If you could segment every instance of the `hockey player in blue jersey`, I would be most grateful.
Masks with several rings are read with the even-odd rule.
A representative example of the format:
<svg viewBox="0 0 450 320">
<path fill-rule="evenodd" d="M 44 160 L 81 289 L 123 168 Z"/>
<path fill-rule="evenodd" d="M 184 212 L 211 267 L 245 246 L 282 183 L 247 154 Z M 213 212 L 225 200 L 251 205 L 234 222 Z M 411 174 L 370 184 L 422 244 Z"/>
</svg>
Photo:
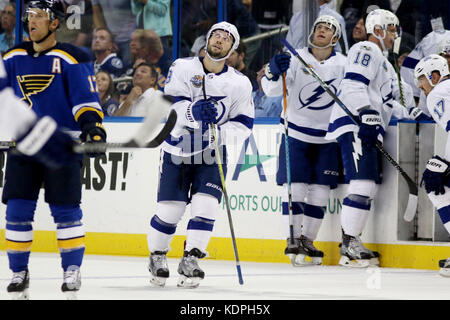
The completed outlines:
<svg viewBox="0 0 450 320">
<path fill-rule="evenodd" d="M 79 136 L 82 141 L 105 142 L 106 133 L 102 125 L 103 115 L 95 85 L 94 71 L 88 57 L 79 49 L 69 44 L 57 43 L 55 39 L 55 31 L 63 21 L 65 13 L 60 0 L 30 1 L 23 19 L 32 41 L 19 44 L 4 55 L 5 70 L 8 75 L 8 85 L 12 87 L 15 94 L 28 104 L 39 117 L 49 117 L 73 136 Z M 50 168 L 30 159 L 9 153 L 7 162 L 2 200 L 7 205 L 6 214 L 6 245 L 10 268 L 13 272 L 13 279 L 6 290 L 16 298 L 26 298 L 28 294 L 29 278 L 28 264 L 33 236 L 32 222 L 41 185 L 45 186 L 45 200 L 49 205 L 56 227 L 56 231 L 63 269 L 63 283 L 61 288 L 68 298 L 74 298 L 81 285 L 80 267 L 82 263 L 84 252 L 84 231 L 80 206 L 81 196 L 81 176 L 82 156 L 74 155 L 69 163 L 57 169 Z"/>
<path fill-rule="evenodd" d="M 324 254 L 313 245 L 320 228 L 328 201 L 330 190 L 337 187 L 340 169 L 340 154 L 338 142 L 325 139 L 332 107 L 333 101 L 317 83 L 315 79 L 304 71 L 303 65 L 297 60 L 290 61 L 290 56 L 284 52 L 273 57 L 266 68 L 266 76 L 261 82 L 265 93 L 269 96 L 278 96 L 283 93 L 282 78 L 281 73 L 286 72 L 288 136 L 291 182 L 288 187 L 286 165 L 286 148 L 283 136 L 279 152 L 279 158 L 277 176 L 277 183 L 284 187 L 282 216 L 285 227 L 285 236 L 287 240 L 287 247 L 284 253 L 289 256 L 293 265 L 298 266 L 310 264 L 305 258 L 309 256 L 314 264 L 321 264 Z M 315 21 L 311 33 L 308 38 L 310 46 L 296 50 L 320 75 L 329 86 L 336 89 L 344 76 L 345 56 L 340 53 L 333 51 L 341 35 L 340 23 L 333 17 L 329 15 L 321 15 Z M 289 186 L 292 192 L 292 218 L 294 240 L 290 238 L 290 229 L 288 197 Z M 280 129 L 285 133 L 284 124 Z"/>
<path fill-rule="evenodd" d="M 226 146 L 241 142 L 249 136 L 253 127 L 254 109 L 251 93 L 252 87 L 248 78 L 233 68 L 225 65 L 226 60 L 239 43 L 239 35 L 235 26 L 226 22 L 221 22 L 212 26 L 207 35 L 207 54 L 204 58 L 197 57 L 178 59 L 171 65 L 164 91 L 166 95 L 174 97 L 176 102 L 171 106 L 178 113 L 178 121 L 169 138 L 163 143 L 160 164 L 160 176 L 156 211 L 151 220 L 148 235 L 148 246 L 151 253 L 149 263 L 152 285 L 164 286 L 166 280 L 169 276 L 166 254 L 179 222 L 184 214 L 187 205 L 190 204 L 191 218 L 187 226 L 187 237 L 183 256 L 178 267 L 179 278 L 178 287 L 197 287 L 206 274 L 198 265 L 198 259 L 205 257 L 207 248 L 213 229 L 222 195 L 222 188 L 218 165 L 215 160 L 214 142 L 209 125 L 214 122 L 217 127 L 217 138 L 223 152 L 224 171 L 226 171 Z"/>
</svg>

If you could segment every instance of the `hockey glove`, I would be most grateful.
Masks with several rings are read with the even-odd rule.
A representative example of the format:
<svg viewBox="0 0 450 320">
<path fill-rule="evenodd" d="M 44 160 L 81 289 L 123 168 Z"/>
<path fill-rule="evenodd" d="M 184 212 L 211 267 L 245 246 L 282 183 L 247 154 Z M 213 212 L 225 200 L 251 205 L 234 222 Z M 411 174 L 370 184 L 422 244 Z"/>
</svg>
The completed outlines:
<svg viewBox="0 0 450 320">
<path fill-rule="evenodd" d="M 25 155 L 33 158 L 37 161 L 49 167 L 57 168 L 67 164 L 74 160 L 75 153 L 72 150 L 74 143 L 73 139 L 67 134 L 59 130 L 55 121 L 51 117 L 47 116 L 40 119 L 22 136 L 16 140 L 16 150 Z"/>
<path fill-rule="evenodd" d="M 89 122 L 82 127 L 82 132 L 80 136 L 81 141 L 87 143 L 102 143 L 106 142 L 106 132 L 102 124 L 101 123 Z M 103 152 L 98 152 L 94 153 L 87 153 L 86 155 L 94 158 L 106 154 Z"/>
<path fill-rule="evenodd" d="M 209 123 L 215 123 L 218 114 L 217 109 L 213 100 L 209 99 L 207 100 L 201 99 L 196 102 L 187 109 L 186 116 L 188 120 L 192 119 L 200 123 L 203 127 L 207 128 Z"/>
<path fill-rule="evenodd" d="M 409 109 L 409 114 L 411 119 L 417 121 L 431 121 L 432 119 L 432 118 L 426 115 L 420 108 L 416 107 Z"/>
<path fill-rule="evenodd" d="M 445 186 L 447 181 L 447 177 L 450 171 L 449 166 L 449 162 L 442 158 L 438 156 L 434 156 L 433 158 L 429 159 L 426 166 L 426 170 L 424 171 L 420 185 L 424 184 L 425 189 L 427 193 L 435 192 L 435 195 L 444 194 L 445 192 L 444 186 Z"/>
<path fill-rule="evenodd" d="M 360 127 L 358 132 L 358 136 L 361 141 L 362 145 L 365 145 L 371 147 L 375 146 L 378 140 L 378 136 L 381 131 L 381 118 L 378 112 L 374 110 L 367 109 L 360 112 Z"/>
<path fill-rule="evenodd" d="M 276 54 L 271 60 L 267 67 L 266 65 L 265 73 L 266 77 L 270 80 L 276 81 L 278 80 L 280 75 L 288 70 L 288 69 L 290 65 L 291 55 L 287 53 Z"/>
</svg>

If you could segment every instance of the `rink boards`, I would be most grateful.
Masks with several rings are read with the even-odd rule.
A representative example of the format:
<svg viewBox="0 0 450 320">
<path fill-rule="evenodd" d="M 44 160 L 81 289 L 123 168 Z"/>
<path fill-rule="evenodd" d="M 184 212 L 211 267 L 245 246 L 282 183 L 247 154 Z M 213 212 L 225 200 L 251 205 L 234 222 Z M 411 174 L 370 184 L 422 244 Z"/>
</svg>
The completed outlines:
<svg viewBox="0 0 450 320">
<path fill-rule="evenodd" d="M 160 149 L 128 149 L 124 150 L 111 150 L 104 158 L 86 159 L 83 169 L 83 196 L 82 205 L 86 235 L 86 254 L 142 256 L 148 255 L 146 235 L 151 217 L 155 213 Z M 277 262 L 289 263 L 283 253 L 286 241 L 281 216 L 281 189 L 275 182 L 279 141 L 281 137 L 280 126 L 270 119 L 261 119 L 255 124 L 252 136 L 243 144 L 228 149 L 229 163 L 226 181 L 235 232 L 238 242 L 239 258 L 244 261 Z M 436 269 L 438 260 L 450 256 L 450 243 L 443 241 L 407 241 L 409 230 L 416 228 L 413 223 L 407 224 L 401 220 L 407 194 L 401 178 L 393 167 L 384 162 L 384 180 L 380 188 L 362 239 L 368 247 L 381 253 L 381 266 L 403 268 Z M 336 264 L 339 259 L 340 225 L 340 213 L 342 209 L 342 201 L 346 186 L 342 185 L 332 192 L 323 223 L 316 242 L 317 246 L 325 252 L 324 264 Z M 39 199 L 33 227 L 35 231 L 32 252 L 57 252 L 55 227 L 46 203 Z M 226 210 L 222 202 L 208 250 L 210 259 L 233 260 L 234 256 Z M 137 129 L 139 119 L 114 118 L 105 120 L 109 141 L 124 141 Z M 189 206 L 176 231 L 169 256 L 178 258 L 182 254 L 186 231 L 186 226 L 190 216 Z M 384 148 L 397 159 L 398 144 L 398 125 L 389 126 Z M 0 249 L 5 250 L 4 232 L 5 222 L 5 207 L 2 203 L 0 207 Z M 3 186 L 5 155 L 0 154 L 0 187 Z M 429 208 L 424 218 L 435 216 L 433 210 Z M 407 156 L 404 163 L 400 160 L 400 164 L 408 169 L 409 163 Z M 427 198 L 419 200 L 421 204 L 426 204 Z"/>
</svg>

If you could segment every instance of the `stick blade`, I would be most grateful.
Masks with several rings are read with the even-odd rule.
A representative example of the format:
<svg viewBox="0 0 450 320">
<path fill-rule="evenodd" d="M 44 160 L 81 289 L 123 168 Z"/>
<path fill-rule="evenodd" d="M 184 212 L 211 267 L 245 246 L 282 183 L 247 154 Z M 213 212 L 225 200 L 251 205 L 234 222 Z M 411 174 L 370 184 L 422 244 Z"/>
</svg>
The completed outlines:
<svg viewBox="0 0 450 320">
<path fill-rule="evenodd" d="M 139 146 L 143 147 L 149 142 L 160 136 L 160 133 L 167 129 L 165 122 L 168 118 L 171 113 L 171 107 L 172 103 L 169 98 L 168 98 L 162 94 L 158 94 L 156 93 L 152 97 L 150 101 L 144 101 L 140 102 L 146 104 L 147 112 L 145 117 L 141 125 L 135 134 L 132 140 Z"/>
<path fill-rule="evenodd" d="M 418 196 L 413 194 L 409 194 L 408 203 L 403 217 L 405 221 L 409 222 L 413 220 L 416 214 L 417 207 L 418 201 Z"/>
</svg>

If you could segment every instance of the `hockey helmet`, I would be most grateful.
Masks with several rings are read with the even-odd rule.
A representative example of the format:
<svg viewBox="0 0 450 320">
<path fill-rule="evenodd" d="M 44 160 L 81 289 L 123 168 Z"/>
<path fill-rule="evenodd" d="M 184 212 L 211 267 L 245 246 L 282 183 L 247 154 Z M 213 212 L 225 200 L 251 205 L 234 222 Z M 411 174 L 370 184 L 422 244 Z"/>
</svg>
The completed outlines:
<svg viewBox="0 0 450 320">
<path fill-rule="evenodd" d="M 399 24 L 399 20 L 395 14 L 390 11 L 383 9 L 376 9 L 367 14 L 365 26 L 367 34 L 373 34 L 376 26 L 379 26 L 382 30 L 386 31 L 386 30 L 389 25 L 393 25 L 398 28 Z"/>
<path fill-rule="evenodd" d="M 340 24 L 336 18 L 330 15 L 320 15 L 315 21 L 313 25 L 313 27 L 310 34 L 308 38 L 308 43 L 313 47 L 319 48 L 317 47 L 319 46 L 314 45 L 311 39 L 312 39 L 314 33 L 317 25 L 320 23 L 323 23 L 329 26 L 335 27 L 334 28 L 334 33 L 330 43 L 325 47 L 334 46 L 339 42 L 337 40 L 333 45 L 332 41 L 335 36 L 339 39 L 340 39 L 342 33 Z"/>
<path fill-rule="evenodd" d="M 24 23 L 28 23 L 28 14 L 34 9 L 40 9 L 48 13 L 50 22 L 55 19 L 59 19 L 61 23 L 66 16 L 63 4 L 61 0 L 46 0 L 36 1 L 34 0 L 29 2 L 24 13 L 23 19 L 22 19 Z"/>
<path fill-rule="evenodd" d="M 450 75 L 448 64 L 446 59 L 436 54 L 432 54 L 422 58 L 419 62 L 415 67 L 414 72 L 414 78 L 416 86 L 418 85 L 418 80 L 423 74 L 433 88 L 436 85 L 432 83 L 432 74 L 434 71 L 438 71 L 441 77 L 438 83 L 442 80 L 443 77 Z"/>
<path fill-rule="evenodd" d="M 438 50 L 437 54 L 442 55 L 446 54 L 450 54 L 450 40 L 449 38 L 445 38 L 440 42 L 438 46 Z"/>
<path fill-rule="evenodd" d="M 207 44 L 212 34 L 215 30 L 222 30 L 232 35 L 233 39 L 233 43 L 232 47 L 226 56 L 218 59 L 216 58 L 211 57 L 207 51 L 207 54 L 211 60 L 216 61 L 221 61 L 226 59 L 230 56 L 232 52 L 238 48 L 240 40 L 240 37 L 237 28 L 232 24 L 225 21 L 223 21 L 213 25 L 209 30 L 206 37 L 206 42 Z"/>
</svg>

